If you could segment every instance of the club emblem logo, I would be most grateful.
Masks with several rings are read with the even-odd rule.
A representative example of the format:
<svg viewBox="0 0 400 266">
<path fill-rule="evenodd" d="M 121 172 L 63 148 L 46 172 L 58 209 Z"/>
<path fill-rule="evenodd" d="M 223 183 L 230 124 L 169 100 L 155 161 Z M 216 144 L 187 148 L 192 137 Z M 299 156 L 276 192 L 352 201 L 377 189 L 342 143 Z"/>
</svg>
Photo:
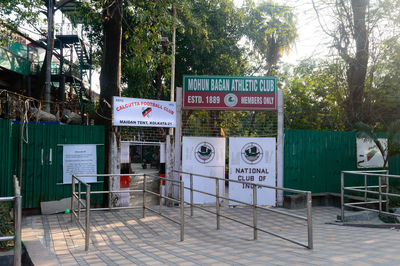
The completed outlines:
<svg viewBox="0 0 400 266">
<path fill-rule="evenodd" d="M 142 115 L 143 117 L 147 117 L 150 118 L 151 116 L 152 108 L 150 107 L 146 107 L 148 108 L 143 108 L 142 111 Z"/>
<path fill-rule="evenodd" d="M 224 98 L 224 102 L 226 106 L 231 107 L 236 106 L 238 102 L 238 99 L 236 95 L 231 93 L 227 94 Z"/>
<path fill-rule="evenodd" d="M 249 164 L 256 164 L 261 161 L 261 160 L 263 156 L 263 151 L 260 145 L 256 143 L 252 142 L 248 143 L 249 144 L 244 145 L 241 151 L 241 156 L 244 161 Z"/>
<path fill-rule="evenodd" d="M 203 143 L 200 143 L 196 146 L 194 151 L 196 160 L 201 163 L 204 164 L 208 163 L 213 160 L 213 159 L 215 155 L 215 149 L 210 143 L 206 142 L 201 142 Z"/>
</svg>

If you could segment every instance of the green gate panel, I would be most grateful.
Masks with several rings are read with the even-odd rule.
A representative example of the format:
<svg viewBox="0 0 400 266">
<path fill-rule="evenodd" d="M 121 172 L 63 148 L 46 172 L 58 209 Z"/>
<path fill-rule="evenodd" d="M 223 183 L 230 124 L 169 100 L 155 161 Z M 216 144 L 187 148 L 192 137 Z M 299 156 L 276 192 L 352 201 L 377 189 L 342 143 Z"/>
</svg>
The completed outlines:
<svg viewBox="0 0 400 266">
<path fill-rule="evenodd" d="M 99 174 L 104 173 L 104 126 L 86 126 L 30 123 L 25 126 L 23 137 L 23 149 L 21 186 L 23 199 L 23 208 L 39 208 L 41 201 L 48 201 L 57 200 L 71 196 L 71 185 L 66 185 L 62 184 L 63 178 L 63 147 L 59 144 L 101 144 L 97 146 L 97 170 Z M 1 145 L 0 150 L 1 167 L 0 171 L 1 191 L 1 196 L 9 195 L 13 195 L 12 178 L 13 174 L 19 176 L 21 162 L 20 155 L 20 141 L 21 131 L 20 124 L 0 119 L 0 140 L 7 145 Z M 103 190 L 103 183 L 91 185 L 92 190 Z M 101 194 L 92 200 L 92 203 L 101 203 L 102 199 Z M 100 177 L 99 181 L 103 181 Z"/>
</svg>

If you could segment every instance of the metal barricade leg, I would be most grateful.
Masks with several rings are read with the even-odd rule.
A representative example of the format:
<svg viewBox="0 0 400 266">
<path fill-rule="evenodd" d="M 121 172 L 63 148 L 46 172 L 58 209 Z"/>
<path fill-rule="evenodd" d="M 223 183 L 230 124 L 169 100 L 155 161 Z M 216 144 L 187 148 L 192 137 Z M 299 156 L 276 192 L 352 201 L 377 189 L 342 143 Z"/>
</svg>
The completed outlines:
<svg viewBox="0 0 400 266">
<path fill-rule="evenodd" d="M 193 216 L 194 209 L 193 204 L 193 176 L 194 175 L 190 174 L 190 215 Z"/>
<path fill-rule="evenodd" d="M 70 210 L 71 218 L 71 224 L 74 220 L 74 206 L 75 190 L 75 175 L 73 175 L 72 178 L 72 189 L 71 206 L 71 212 Z"/>
<path fill-rule="evenodd" d="M 143 218 L 145 218 L 146 214 L 146 202 L 145 204 L 146 198 L 146 174 L 144 174 L 143 181 L 143 195 L 142 193 L 143 197 Z"/>
<path fill-rule="evenodd" d="M 110 212 L 112 209 L 112 191 L 111 193 L 112 189 L 112 176 L 109 176 L 109 190 L 108 201 L 108 205 Z"/>
<path fill-rule="evenodd" d="M 82 201 L 81 194 L 81 183 L 82 182 L 78 181 L 78 220 L 80 221 L 81 204 L 81 199 Z"/>
<path fill-rule="evenodd" d="M 382 210 L 382 179 L 380 175 L 379 177 L 379 214 L 381 214 Z"/>
<path fill-rule="evenodd" d="M 22 214 L 21 205 L 21 197 L 19 194 L 15 195 L 14 206 L 14 215 L 15 215 L 14 219 L 15 221 L 14 225 L 15 229 L 14 248 L 14 265 L 19 266 L 21 265 L 21 256 L 22 252 L 21 237 L 21 219 L 22 217 L 21 212 Z"/>
<path fill-rule="evenodd" d="M 344 174 L 345 173 L 341 172 L 341 221 L 344 222 Z"/>
<path fill-rule="evenodd" d="M 160 180 L 159 184 L 160 182 L 159 187 L 159 196 L 160 194 L 159 199 L 159 213 L 162 214 L 162 199 L 163 201 L 162 194 L 162 185 L 163 181 L 161 177 L 160 176 L 159 182 Z"/>
<path fill-rule="evenodd" d="M 90 185 L 87 186 L 86 195 L 86 221 L 85 226 L 86 224 L 85 235 L 85 251 L 87 251 L 89 250 L 90 234 L 90 194 L 91 188 L 90 190 Z"/>
<path fill-rule="evenodd" d="M 307 220 L 308 238 L 308 247 L 309 249 L 313 249 L 313 240 L 312 221 L 312 196 L 311 192 L 307 192 Z"/>
<path fill-rule="evenodd" d="M 216 181 L 216 214 L 217 230 L 221 229 L 220 228 L 220 213 L 219 196 L 219 181 L 218 179 L 214 180 Z"/>
<path fill-rule="evenodd" d="M 180 200 L 180 227 L 181 225 L 180 232 L 180 241 L 184 241 L 184 185 L 183 181 L 180 181 L 180 194 L 179 192 Z"/>
<path fill-rule="evenodd" d="M 257 225 L 257 186 L 255 185 L 253 185 L 253 239 L 256 240 L 257 240 L 258 236 Z"/>
</svg>

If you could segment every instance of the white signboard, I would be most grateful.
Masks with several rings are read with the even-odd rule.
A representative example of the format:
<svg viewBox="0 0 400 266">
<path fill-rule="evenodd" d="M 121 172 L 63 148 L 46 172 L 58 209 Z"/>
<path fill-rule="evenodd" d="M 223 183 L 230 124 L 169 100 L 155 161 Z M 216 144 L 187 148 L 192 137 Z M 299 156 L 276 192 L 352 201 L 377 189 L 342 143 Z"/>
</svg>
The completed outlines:
<svg viewBox="0 0 400 266">
<path fill-rule="evenodd" d="M 234 180 L 249 182 L 256 184 L 260 184 L 272 186 L 276 186 L 276 138 L 229 138 L 229 179 Z M 233 199 L 252 204 L 253 200 L 253 190 L 252 185 L 230 182 L 229 187 L 229 197 Z M 257 205 L 264 205 L 275 206 L 275 197 L 276 193 L 275 189 L 264 188 L 257 186 Z M 242 205 L 230 200 L 229 205 Z"/>
<path fill-rule="evenodd" d="M 72 184 L 72 174 L 77 174 L 75 175 L 84 174 L 97 174 L 97 163 L 96 144 L 76 144 L 71 145 L 63 145 L 63 184 Z M 82 177 L 81 180 L 85 182 L 90 183 L 97 182 L 97 177 Z"/>
<path fill-rule="evenodd" d="M 176 106 L 175 102 L 151 100 L 120 97 L 113 97 L 113 126 L 124 126 L 147 127 L 176 127 Z"/>
<path fill-rule="evenodd" d="M 182 157 L 182 170 L 185 172 L 193 173 L 221 178 L 225 178 L 225 138 L 197 137 L 183 137 L 182 146 L 183 144 Z M 193 175 L 193 188 L 202 191 L 216 195 L 216 180 Z M 215 203 L 216 201 L 215 197 L 200 193 L 194 191 L 193 198 L 194 204 L 200 204 Z M 225 187 L 225 181 L 219 180 L 219 194 L 224 197 Z M 190 175 L 185 174 L 181 177 L 186 187 L 190 187 Z M 190 197 L 190 190 L 185 189 L 183 197 L 189 201 Z"/>
<path fill-rule="evenodd" d="M 361 138 L 357 138 L 356 142 L 357 144 L 357 167 L 360 168 L 381 168 L 383 167 L 384 161 L 383 157 L 380 151 L 376 145 L 372 140 Z M 386 151 L 387 149 L 387 140 L 385 139 L 379 139 L 380 142 L 383 146 Z"/>
</svg>

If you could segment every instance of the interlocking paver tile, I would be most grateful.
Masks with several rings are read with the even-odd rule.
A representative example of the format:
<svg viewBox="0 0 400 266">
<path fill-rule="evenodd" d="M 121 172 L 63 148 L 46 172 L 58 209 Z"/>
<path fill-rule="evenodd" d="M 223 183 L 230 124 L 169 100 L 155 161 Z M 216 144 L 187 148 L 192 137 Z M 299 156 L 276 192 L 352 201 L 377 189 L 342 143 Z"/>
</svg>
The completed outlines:
<svg viewBox="0 0 400 266">
<path fill-rule="evenodd" d="M 221 218 L 221 230 L 216 230 L 215 216 L 197 209 L 193 217 L 188 216 L 189 208 L 185 208 L 185 242 L 179 242 L 179 226 L 148 211 L 146 219 L 142 219 L 142 209 L 91 212 L 91 239 L 89 252 L 84 252 L 84 231 L 75 223 L 71 223 L 70 216 L 65 214 L 24 217 L 23 238 L 37 237 L 43 245 L 53 252 L 61 265 L 145 265 L 176 265 L 290 265 L 327 265 L 344 264 L 359 265 L 396 264 L 400 259 L 397 247 L 400 242 L 400 230 L 346 227 L 325 223 L 334 221 L 340 210 L 332 207 L 315 207 L 313 211 L 314 250 L 310 250 L 264 233 L 258 231 L 258 241 L 252 241 L 253 229 Z M 281 215 L 258 210 L 259 227 L 305 243 L 307 239 L 306 223 L 287 218 Z M 220 207 L 223 214 L 237 219 L 252 225 L 252 208 L 234 208 Z M 178 220 L 178 208 L 163 207 L 163 213 Z M 288 210 L 299 215 L 304 215 L 306 210 Z M 214 211 L 216 207 L 206 207 Z"/>
</svg>

